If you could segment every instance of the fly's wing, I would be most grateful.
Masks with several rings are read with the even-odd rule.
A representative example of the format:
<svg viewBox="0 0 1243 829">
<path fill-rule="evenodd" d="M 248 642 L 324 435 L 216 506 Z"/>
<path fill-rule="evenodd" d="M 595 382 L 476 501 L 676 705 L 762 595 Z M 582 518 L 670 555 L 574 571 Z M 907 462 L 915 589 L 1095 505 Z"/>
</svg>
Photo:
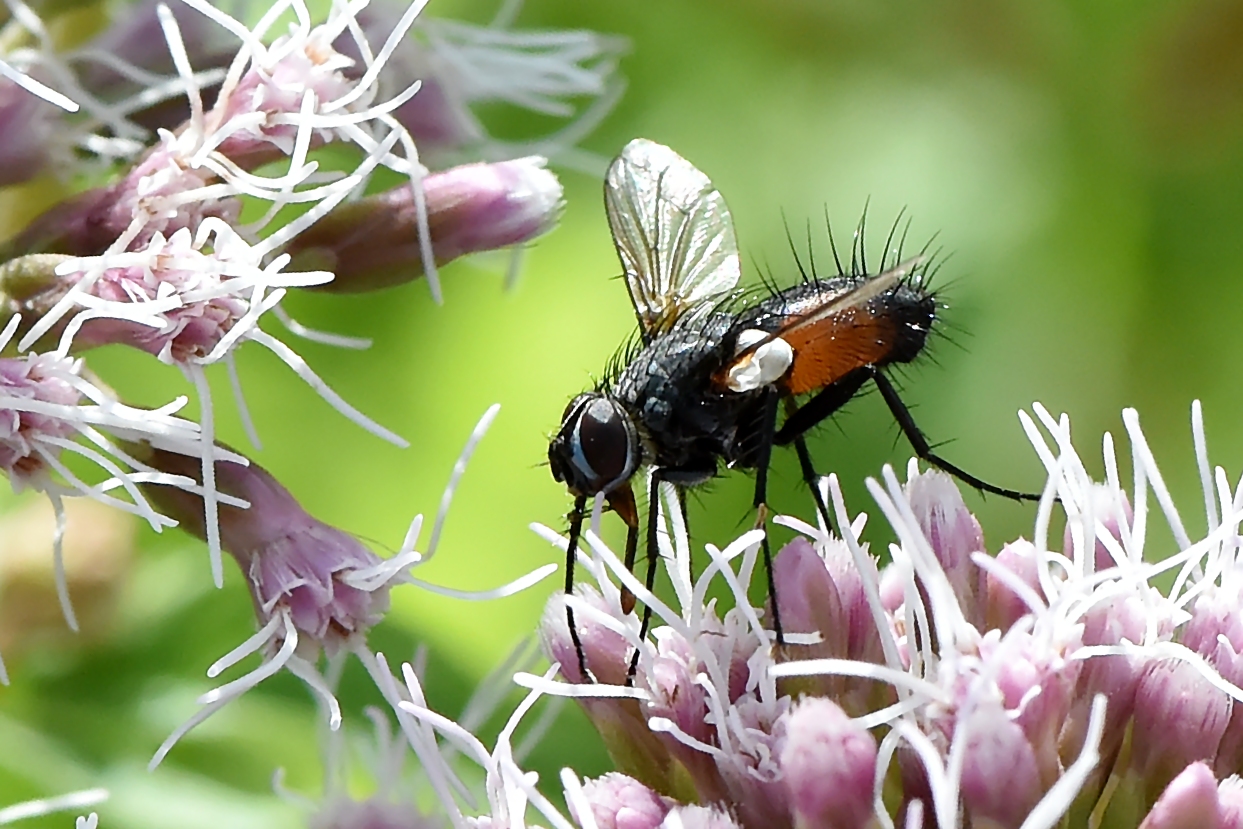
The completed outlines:
<svg viewBox="0 0 1243 829">
<path fill-rule="evenodd" d="M 723 198 L 704 174 L 668 147 L 645 139 L 633 139 L 610 165 L 605 181 L 605 204 L 612 235 L 625 272 L 627 285 L 645 340 L 669 328 L 676 319 L 691 308 L 723 297 L 736 287 L 740 273 L 738 251 L 731 217 Z"/>
</svg>

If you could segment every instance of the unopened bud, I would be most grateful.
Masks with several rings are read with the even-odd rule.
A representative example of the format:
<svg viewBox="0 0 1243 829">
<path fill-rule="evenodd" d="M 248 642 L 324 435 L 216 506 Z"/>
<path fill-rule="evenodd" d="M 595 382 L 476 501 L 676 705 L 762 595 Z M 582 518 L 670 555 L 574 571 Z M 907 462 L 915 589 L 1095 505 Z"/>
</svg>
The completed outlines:
<svg viewBox="0 0 1243 829">
<path fill-rule="evenodd" d="M 613 771 L 595 780 L 584 781 L 583 790 L 590 807 L 596 824 L 600 829 L 658 829 L 670 809 L 670 801 L 636 780 Z"/>
<path fill-rule="evenodd" d="M 507 247 L 528 242 L 548 232 L 555 225 L 561 209 L 562 188 L 556 177 L 544 167 L 543 159 L 533 157 L 504 162 L 470 164 L 426 176 L 422 183 L 433 254 L 437 264 L 444 264 L 465 254 Z M 332 270 L 337 277 L 319 290 L 341 293 L 357 293 L 385 288 L 411 281 L 425 273 L 418 227 L 418 205 L 409 185 L 338 207 L 289 243 L 288 252 L 294 256 L 294 269 Z"/>
<path fill-rule="evenodd" d="M 1149 790 L 1150 796 L 1154 796 L 1190 763 L 1200 760 L 1212 763 L 1229 720 L 1232 706 L 1230 697 L 1214 686 L 1193 665 L 1182 661 L 1164 660 L 1149 665 L 1140 680 L 1135 695 L 1131 762 Z"/>
<path fill-rule="evenodd" d="M 787 717 L 785 743 L 778 757 L 796 827 L 826 827 L 830 829 L 861 829 L 868 825 L 873 813 L 873 787 L 877 750 L 876 741 L 866 729 L 852 721 L 842 709 L 830 700 L 809 697 L 790 711 Z"/>
<path fill-rule="evenodd" d="M 1197 762 L 1190 765 L 1171 781 L 1140 825 L 1140 829 L 1217 829 L 1220 825 L 1218 805 L 1218 787 L 1212 771 L 1206 764 Z"/>
<path fill-rule="evenodd" d="M 999 705 L 984 703 L 977 707 L 967 719 L 958 723 L 958 729 L 963 730 L 967 745 L 963 752 L 962 797 L 973 825 L 995 826 L 999 829 L 1018 829 L 1041 797 L 1042 787 L 1036 754 L 1021 727 L 1010 719 L 1005 710 Z"/>
<path fill-rule="evenodd" d="M 365 633 L 389 608 L 389 583 L 367 583 L 349 578 L 353 573 L 372 570 L 382 560 L 353 536 L 312 517 L 276 479 L 258 465 L 221 461 L 214 463 L 218 492 L 249 502 L 249 509 L 219 504 L 220 545 L 236 559 L 248 583 L 261 625 L 267 622 L 278 612 L 287 612 L 303 640 L 332 652 L 353 635 Z M 206 538 L 205 515 L 202 499 L 195 494 L 165 486 L 145 487 L 149 498 L 200 538 Z M 199 459 L 148 448 L 141 458 L 158 470 L 199 479 Z"/>
</svg>

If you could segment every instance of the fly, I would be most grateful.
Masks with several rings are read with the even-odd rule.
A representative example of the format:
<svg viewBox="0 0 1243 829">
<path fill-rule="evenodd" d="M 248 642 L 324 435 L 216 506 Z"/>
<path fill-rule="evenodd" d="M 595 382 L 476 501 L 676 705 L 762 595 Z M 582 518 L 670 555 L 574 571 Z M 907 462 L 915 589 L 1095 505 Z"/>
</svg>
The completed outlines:
<svg viewBox="0 0 1243 829">
<path fill-rule="evenodd" d="M 574 494 L 567 554 L 565 590 L 572 591 L 575 556 L 589 497 L 602 497 L 627 525 L 625 565 L 634 569 L 640 522 L 632 482 L 640 469 L 649 469 L 646 524 L 647 588 L 653 587 L 657 546 L 657 496 L 662 482 L 683 491 L 717 476 L 723 467 L 756 470 L 754 502 L 760 526 L 765 522 L 767 475 L 773 446 L 793 445 L 826 525 L 831 525 L 805 438 L 807 432 L 842 407 L 869 381 L 875 384 L 917 456 L 977 489 L 1018 500 L 1037 497 L 988 484 L 935 454 L 883 370 L 890 365 L 913 361 L 921 352 L 936 318 L 936 300 L 923 283 L 928 258 L 918 255 L 871 275 L 856 267 L 827 279 L 812 278 L 756 301 L 747 301 L 738 288 L 740 269 L 737 243 L 729 208 L 708 177 L 668 147 L 645 139 L 634 139 L 611 164 L 605 180 L 605 209 L 639 327 L 639 338 L 612 379 L 570 401 L 548 450 L 552 474 Z M 571 608 L 566 610 L 583 677 L 588 675 Z M 777 596 L 770 592 L 777 643 L 783 644 Z M 772 591 L 772 556 L 766 535 L 762 543 L 764 565 Z M 623 610 L 633 611 L 634 595 L 623 591 Z M 639 638 L 646 636 L 651 610 L 645 609 Z"/>
</svg>

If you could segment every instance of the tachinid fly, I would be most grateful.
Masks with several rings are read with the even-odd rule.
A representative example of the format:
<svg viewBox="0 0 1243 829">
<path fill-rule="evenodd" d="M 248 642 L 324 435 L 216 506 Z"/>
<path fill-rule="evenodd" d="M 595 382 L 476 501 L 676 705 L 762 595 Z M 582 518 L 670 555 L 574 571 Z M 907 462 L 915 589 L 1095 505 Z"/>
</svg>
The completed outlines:
<svg viewBox="0 0 1243 829">
<path fill-rule="evenodd" d="M 827 526 L 829 515 L 814 484 L 817 478 L 804 438 L 807 431 L 843 406 L 870 380 L 874 383 L 919 457 L 979 489 L 1012 498 L 1035 497 L 989 485 L 935 455 L 882 369 L 913 360 L 922 350 L 936 315 L 936 300 L 922 285 L 924 257 L 906 260 L 876 274 L 845 272 L 828 279 L 813 278 L 748 303 L 738 291 L 739 257 L 731 216 L 723 198 L 704 174 L 669 148 L 645 139 L 634 139 L 611 164 L 605 182 L 606 211 L 639 325 L 639 341 L 610 383 L 572 399 L 548 451 L 552 474 L 574 494 L 566 572 L 566 592 L 572 589 L 574 560 L 588 499 L 600 495 L 628 526 L 625 564 L 633 569 L 640 517 L 631 483 L 640 469 L 650 468 L 645 544 L 649 559 L 646 585 L 653 585 L 657 539 L 656 499 L 661 482 L 683 489 L 712 479 L 723 466 L 756 470 L 754 503 L 762 523 L 766 515 L 766 479 L 772 447 L 793 444 Z M 782 640 L 777 595 L 772 595 L 773 624 L 779 644 Z M 771 551 L 765 537 L 762 553 L 771 589 Z M 570 630 L 582 664 L 584 655 L 568 608 Z M 626 613 L 633 608 L 634 597 L 625 593 Z M 645 635 L 651 611 L 645 611 L 641 635 Z"/>
</svg>

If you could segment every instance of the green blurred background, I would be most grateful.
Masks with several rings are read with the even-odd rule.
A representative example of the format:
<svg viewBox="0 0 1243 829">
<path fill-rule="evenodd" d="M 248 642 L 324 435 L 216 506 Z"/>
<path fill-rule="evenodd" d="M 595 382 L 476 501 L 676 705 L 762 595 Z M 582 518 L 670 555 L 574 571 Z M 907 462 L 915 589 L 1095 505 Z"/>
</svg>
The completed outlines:
<svg viewBox="0 0 1243 829">
<path fill-rule="evenodd" d="M 825 209 L 842 243 L 867 205 L 874 259 L 893 220 L 905 209 L 916 247 L 934 235 L 948 256 L 941 271 L 948 334 L 900 379 L 917 421 L 950 460 L 999 485 L 1038 490 L 1044 479 L 1014 414 L 1034 401 L 1070 415 L 1089 469 L 1099 474 L 1101 433 L 1121 434 L 1120 409 L 1134 405 L 1193 535 L 1205 525 L 1188 430 L 1190 402 L 1204 401 L 1211 458 L 1237 477 L 1243 456 L 1242 389 L 1235 374 L 1243 319 L 1243 3 L 1218 1 L 1098 3 L 671 0 L 612 3 L 530 0 L 519 17 L 521 27 L 583 27 L 627 36 L 633 49 L 621 64 L 630 86 L 619 107 L 583 145 L 607 159 L 635 135 L 669 144 L 710 175 L 732 207 L 748 280 L 765 271 L 784 284 L 797 278 L 785 225 L 804 248 L 807 223 L 821 263 L 828 261 Z M 437 557 L 418 574 L 443 585 L 484 590 L 559 557 L 526 527 L 533 520 L 560 528 L 570 499 L 544 467 L 546 442 L 570 396 L 589 386 L 634 324 L 602 211 L 600 180 L 565 171 L 566 208 L 561 227 L 528 250 L 517 288 L 502 291 L 505 256 L 481 257 L 443 269 L 445 304 L 434 306 L 423 283 L 368 297 L 292 296 L 286 307 L 305 324 L 376 340 L 366 354 L 298 342 L 297 349 L 349 402 L 412 441 L 400 452 L 347 423 L 271 355 L 250 345 L 238 362 L 264 446 L 254 457 L 286 483 L 314 515 L 392 549 L 415 513 L 433 513 L 450 470 L 475 421 L 493 401 L 503 409 L 463 479 Z M 298 826 L 305 814 L 271 795 L 270 774 L 284 766 L 289 787 L 313 793 L 322 785 L 314 704 L 299 682 L 282 674 L 193 731 L 153 776 L 143 766 L 168 731 L 195 711 L 194 697 L 211 687 L 204 669 L 255 630 L 248 595 L 235 571 L 222 592 L 211 588 L 205 549 L 175 533 L 143 533 L 136 553 L 99 577 L 99 612 L 78 638 L 65 633 L 52 605 L 20 614 L 25 583 L 10 576 L 5 588 L 3 652 L 14 683 L 0 693 L 0 804 L 97 784 L 114 789 L 102 819 L 108 829 Z M 402 586 L 371 643 L 397 661 L 428 645 L 430 699 L 453 715 L 481 676 L 532 630 L 556 577 L 522 596 L 492 603 L 462 603 Z M 911 454 L 877 395 L 862 396 L 811 441 L 820 468 L 840 474 L 851 509 L 875 512 L 862 481 Z M 592 776 L 609 767 L 583 718 L 569 709 L 529 761 L 553 791 L 562 764 Z M 733 473 L 691 500 L 695 540 L 722 544 L 749 525 L 750 478 Z M 189 389 L 178 375 L 129 354 L 108 353 L 91 365 L 133 399 L 156 404 Z M 968 494 L 991 548 L 1030 530 L 1034 508 Z M 778 511 L 813 515 L 791 456 L 777 457 L 771 501 Z M 341 691 L 349 726 L 366 731 L 360 708 L 378 698 L 354 664 Z M 432 0 L 427 14 L 486 22 L 493 3 Z M 486 111 L 496 134 L 520 137 L 544 126 L 523 112 Z M 224 439 L 246 443 L 221 381 L 216 405 Z M 876 548 L 888 539 L 875 520 L 868 536 Z M 28 825 L 67 826 L 62 816 Z M 1149 553 L 1167 552 L 1158 533 Z"/>
</svg>

